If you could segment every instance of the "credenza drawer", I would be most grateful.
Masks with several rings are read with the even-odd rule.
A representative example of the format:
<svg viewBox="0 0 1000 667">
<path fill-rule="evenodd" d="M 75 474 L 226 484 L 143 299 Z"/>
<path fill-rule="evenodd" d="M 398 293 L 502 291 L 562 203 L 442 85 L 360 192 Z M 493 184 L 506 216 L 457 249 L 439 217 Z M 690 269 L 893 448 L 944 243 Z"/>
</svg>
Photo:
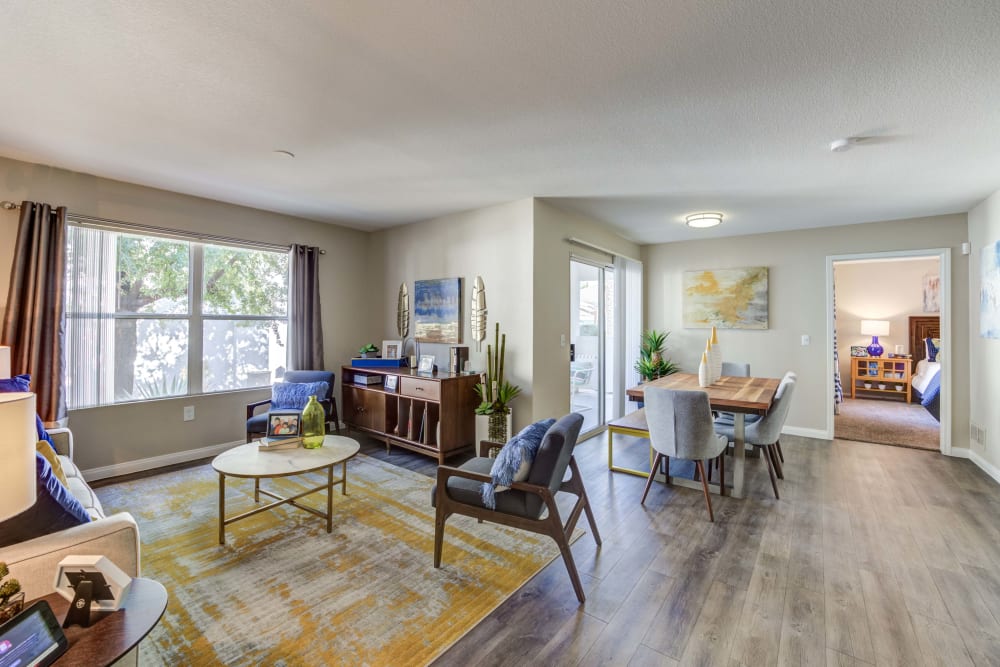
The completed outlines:
<svg viewBox="0 0 1000 667">
<path fill-rule="evenodd" d="M 440 401 L 440 383 L 436 381 L 403 376 L 400 376 L 400 394 L 406 396 L 436 401 Z"/>
</svg>

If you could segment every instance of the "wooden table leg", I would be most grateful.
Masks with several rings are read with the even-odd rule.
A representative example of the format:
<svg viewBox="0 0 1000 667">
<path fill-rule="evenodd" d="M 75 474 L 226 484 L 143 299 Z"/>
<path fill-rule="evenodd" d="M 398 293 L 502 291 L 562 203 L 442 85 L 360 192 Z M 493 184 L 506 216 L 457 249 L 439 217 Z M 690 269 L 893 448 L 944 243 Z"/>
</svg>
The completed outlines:
<svg viewBox="0 0 1000 667">
<path fill-rule="evenodd" d="M 733 482 L 732 497 L 742 498 L 744 494 L 745 440 L 745 421 L 743 413 L 736 412 L 734 415 L 734 443 Z"/>
<path fill-rule="evenodd" d="M 341 485 L 341 489 L 342 495 L 346 495 L 346 483 L 347 479 L 346 470 L 346 465 L 347 461 L 345 460 L 342 464 Z M 331 475 L 332 473 L 332 465 L 331 467 Z"/>
<path fill-rule="evenodd" d="M 225 526 L 224 520 L 225 518 L 225 476 L 223 473 L 219 473 L 219 544 L 224 546 L 225 542 L 224 532 Z"/>
<path fill-rule="evenodd" d="M 259 503 L 260 487 L 260 478 L 254 478 L 254 499 L 255 503 Z"/>
</svg>

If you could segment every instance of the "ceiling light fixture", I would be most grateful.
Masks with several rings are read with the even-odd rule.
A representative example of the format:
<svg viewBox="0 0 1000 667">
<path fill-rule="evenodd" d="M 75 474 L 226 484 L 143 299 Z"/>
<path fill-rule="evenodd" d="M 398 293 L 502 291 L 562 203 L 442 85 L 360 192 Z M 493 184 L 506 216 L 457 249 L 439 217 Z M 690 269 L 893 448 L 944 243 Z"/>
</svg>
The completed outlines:
<svg viewBox="0 0 1000 667">
<path fill-rule="evenodd" d="M 276 154 L 291 158 L 295 158 L 296 157 L 294 153 L 290 151 L 282 149 L 275 149 L 273 152 Z"/>
<path fill-rule="evenodd" d="M 856 145 L 861 143 L 866 138 L 857 136 L 849 136 L 851 137 L 840 138 L 831 142 L 829 147 L 832 152 L 844 152 Z"/>
<path fill-rule="evenodd" d="M 686 216 L 686 224 L 693 228 L 709 228 L 721 224 L 723 217 L 722 213 L 710 212 L 702 212 Z"/>
</svg>

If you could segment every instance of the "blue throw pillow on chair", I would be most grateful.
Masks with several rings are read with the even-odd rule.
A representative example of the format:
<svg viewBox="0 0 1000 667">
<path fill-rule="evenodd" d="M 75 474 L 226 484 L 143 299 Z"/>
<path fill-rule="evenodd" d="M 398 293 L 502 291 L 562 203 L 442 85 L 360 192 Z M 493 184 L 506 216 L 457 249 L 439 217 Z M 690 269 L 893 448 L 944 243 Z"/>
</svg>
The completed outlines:
<svg viewBox="0 0 1000 667">
<path fill-rule="evenodd" d="M 281 382 L 273 384 L 271 404 L 272 409 L 303 409 L 308 402 L 310 396 L 316 395 L 318 400 L 324 400 L 329 390 L 329 384 L 325 382 L 299 383 Z"/>
<path fill-rule="evenodd" d="M 536 453 L 546 433 L 556 420 L 551 418 L 533 423 L 526 427 L 505 444 L 498 455 L 491 469 L 492 482 L 483 482 L 481 493 L 484 506 L 490 509 L 495 509 L 495 493 L 508 490 L 513 482 L 526 480 Z"/>
<path fill-rule="evenodd" d="M 0 379 L 0 393 L 26 392 L 30 392 L 30 374 L 22 374 L 10 378 Z M 40 418 L 36 413 L 36 429 L 38 440 L 45 440 L 53 450 L 56 451 L 50 435 L 48 434 Z"/>
</svg>

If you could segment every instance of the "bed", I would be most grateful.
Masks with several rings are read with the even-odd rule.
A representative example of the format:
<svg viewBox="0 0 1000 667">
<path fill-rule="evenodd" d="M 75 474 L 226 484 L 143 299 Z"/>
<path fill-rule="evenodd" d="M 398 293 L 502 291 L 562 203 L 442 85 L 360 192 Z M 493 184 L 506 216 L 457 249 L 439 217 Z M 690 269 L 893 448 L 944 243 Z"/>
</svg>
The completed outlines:
<svg viewBox="0 0 1000 667">
<path fill-rule="evenodd" d="M 914 401 L 919 401 L 936 420 L 940 421 L 940 386 L 941 356 L 939 351 L 940 343 L 940 338 L 925 338 L 924 342 L 926 354 L 926 358 L 919 360 L 916 366 L 916 371 L 911 380 L 911 384 Z"/>
</svg>

